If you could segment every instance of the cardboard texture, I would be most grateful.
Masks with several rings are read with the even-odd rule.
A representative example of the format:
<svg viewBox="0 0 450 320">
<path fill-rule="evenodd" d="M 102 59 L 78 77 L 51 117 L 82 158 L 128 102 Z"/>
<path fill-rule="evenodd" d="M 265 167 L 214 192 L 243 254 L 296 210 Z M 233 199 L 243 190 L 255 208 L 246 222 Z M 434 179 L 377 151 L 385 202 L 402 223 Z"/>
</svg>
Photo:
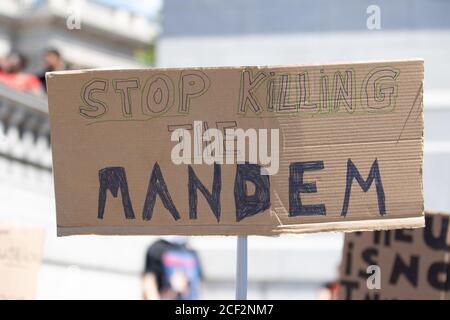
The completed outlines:
<svg viewBox="0 0 450 320">
<path fill-rule="evenodd" d="M 0 223 L 0 299 L 16 300 L 29 299 L 35 299 L 38 277 L 38 272 L 40 268 L 42 259 L 44 242 L 44 229 L 35 227 L 27 227 Z"/>
<path fill-rule="evenodd" d="M 342 262 L 340 268 L 340 280 L 339 299 L 446 299 L 450 299 L 450 234 L 449 223 L 450 217 L 449 213 L 431 212 L 426 212 L 426 228 L 413 230 L 404 229 L 385 231 L 354 233 L 345 234 L 345 239 Z M 378 265 L 380 269 L 380 289 L 368 289 L 366 282 L 371 273 L 367 273 L 368 265 Z"/>
<path fill-rule="evenodd" d="M 99 234 L 271 235 L 336 230 L 367 230 L 423 226 L 422 166 L 423 148 L 423 60 L 401 60 L 361 63 L 259 67 L 189 68 L 183 69 L 95 70 L 57 72 L 47 74 L 52 142 L 58 235 Z M 171 135 L 177 127 L 195 131 L 195 121 L 200 121 L 200 130 L 209 128 L 273 129 L 279 129 L 279 169 L 277 174 L 268 176 L 254 175 L 251 165 L 219 164 L 218 168 L 205 164 L 192 164 L 190 173 L 187 164 L 175 165 L 170 157 L 176 142 L 171 141 Z"/>
</svg>

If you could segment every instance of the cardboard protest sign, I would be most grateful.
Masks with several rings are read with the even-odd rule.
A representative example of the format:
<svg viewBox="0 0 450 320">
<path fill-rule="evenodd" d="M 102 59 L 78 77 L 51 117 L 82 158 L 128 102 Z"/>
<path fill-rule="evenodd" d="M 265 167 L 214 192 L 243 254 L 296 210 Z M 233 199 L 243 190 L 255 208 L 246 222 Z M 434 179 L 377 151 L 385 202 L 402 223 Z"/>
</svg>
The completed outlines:
<svg viewBox="0 0 450 320">
<path fill-rule="evenodd" d="M 5 224 L 0 224 L 0 299 L 15 299 L 13 300 L 31 299 L 35 298 L 38 276 L 38 272 L 40 268 L 43 253 L 44 229 L 33 227 L 28 227 Z"/>
<path fill-rule="evenodd" d="M 426 226 L 422 229 L 403 229 L 384 231 L 349 233 L 345 235 L 345 240 L 342 261 L 340 268 L 340 280 L 339 299 L 450 299 L 450 231 L 449 227 L 450 215 L 445 213 L 426 212 Z M 367 268 L 372 265 L 379 266 L 379 277 L 378 288 L 376 285 L 373 267 L 367 273 Z"/>
<path fill-rule="evenodd" d="M 271 235 L 332 230 L 365 230 L 423 226 L 422 166 L 423 148 L 422 140 L 423 124 L 422 98 L 423 60 L 402 60 L 364 63 L 262 67 L 183 68 L 124 70 L 90 70 L 47 73 L 53 156 L 58 234 L 151 234 L 226 235 L 249 234 Z"/>
</svg>

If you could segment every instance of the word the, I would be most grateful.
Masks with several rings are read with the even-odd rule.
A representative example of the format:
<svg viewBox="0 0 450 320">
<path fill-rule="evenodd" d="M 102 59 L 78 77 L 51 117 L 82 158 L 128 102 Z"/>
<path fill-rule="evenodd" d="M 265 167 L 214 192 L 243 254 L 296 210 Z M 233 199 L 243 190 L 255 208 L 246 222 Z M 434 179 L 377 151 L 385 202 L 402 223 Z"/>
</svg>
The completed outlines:
<svg viewBox="0 0 450 320">
<path fill-rule="evenodd" d="M 268 154 L 269 147 L 267 139 L 268 129 L 248 129 L 244 131 L 243 129 L 225 129 L 225 138 L 219 129 L 213 128 L 207 130 L 203 132 L 203 121 L 194 121 L 193 153 L 191 149 L 192 143 L 192 138 L 189 130 L 183 128 L 179 128 L 173 131 L 171 135 L 171 140 L 180 142 L 174 146 L 171 153 L 172 162 L 177 165 L 184 164 L 192 164 L 192 152 L 194 155 L 194 164 L 206 164 L 211 165 L 215 163 L 222 164 L 235 164 L 235 155 L 237 156 L 236 163 L 243 163 L 247 162 L 256 164 L 259 156 L 259 163 L 265 166 L 261 170 L 261 175 L 273 175 L 278 173 L 279 165 L 279 129 L 270 129 L 271 141 L 270 149 L 271 155 Z M 248 137 L 248 160 L 246 157 L 246 140 Z M 204 150 L 202 150 L 205 142 L 209 142 Z M 237 141 L 236 154 L 235 151 L 235 141 Z"/>
</svg>

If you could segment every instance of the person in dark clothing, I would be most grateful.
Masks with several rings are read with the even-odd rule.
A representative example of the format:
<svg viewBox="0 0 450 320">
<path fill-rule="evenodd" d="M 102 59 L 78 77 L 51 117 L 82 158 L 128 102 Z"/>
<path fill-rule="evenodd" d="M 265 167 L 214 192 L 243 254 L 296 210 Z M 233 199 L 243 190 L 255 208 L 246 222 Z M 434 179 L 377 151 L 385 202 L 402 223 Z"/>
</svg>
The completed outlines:
<svg viewBox="0 0 450 320">
<path fill-rule="evenodd" d="M 194 300 L 199 298 L 200 285 L 202 278 L 202 274 L 200 261 L 196 252 L 192 249 L 188 248 L 186 237 L 174 237 L 165 237 L 152 244 L 147 251 L 146 255 L 144 275 L 144 299 L 153 300 L 157 299 L 176 300 Z"/>
<path fill-rule="evenodd" d="M 38 77 L 43 87 L 46 89 L 46 81 L 45 76 L 46 72 L 59 71 L 66 70 L 68 67 L 65 62 L 61 54 L 57 49 L 53 48 L 47 48 L 44 52 L 42 57 L 44 66 L 44 70 L 38 75 Z"/>
</svg>

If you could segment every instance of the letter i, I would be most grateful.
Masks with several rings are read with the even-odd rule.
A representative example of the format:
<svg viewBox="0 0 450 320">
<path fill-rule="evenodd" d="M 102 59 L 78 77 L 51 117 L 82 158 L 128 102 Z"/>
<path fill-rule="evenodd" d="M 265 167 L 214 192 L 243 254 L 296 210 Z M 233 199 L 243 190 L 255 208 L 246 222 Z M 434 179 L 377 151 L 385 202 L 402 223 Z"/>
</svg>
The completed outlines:
<svg viewBox="0 0 450 320">
<path fill-rule="evenodd" d="M 328 113 L 330 109 L 329 106 L 329 99 L 328 80 L 328 76 L 324 74 L 324 70 L 323 69 L 319 72 L 321 73 L 320 78 L 320 105 L 319 103 L 321 113 Z"/>
<path fill-rule="evenodd" d="M 352 251 L 354 246 L 353 242 L 349 242 L 347 248 L 348 248 L 346 257 L 345 272 L 346 275 L 350 275 L 352 271 Z"/>
</svg>

